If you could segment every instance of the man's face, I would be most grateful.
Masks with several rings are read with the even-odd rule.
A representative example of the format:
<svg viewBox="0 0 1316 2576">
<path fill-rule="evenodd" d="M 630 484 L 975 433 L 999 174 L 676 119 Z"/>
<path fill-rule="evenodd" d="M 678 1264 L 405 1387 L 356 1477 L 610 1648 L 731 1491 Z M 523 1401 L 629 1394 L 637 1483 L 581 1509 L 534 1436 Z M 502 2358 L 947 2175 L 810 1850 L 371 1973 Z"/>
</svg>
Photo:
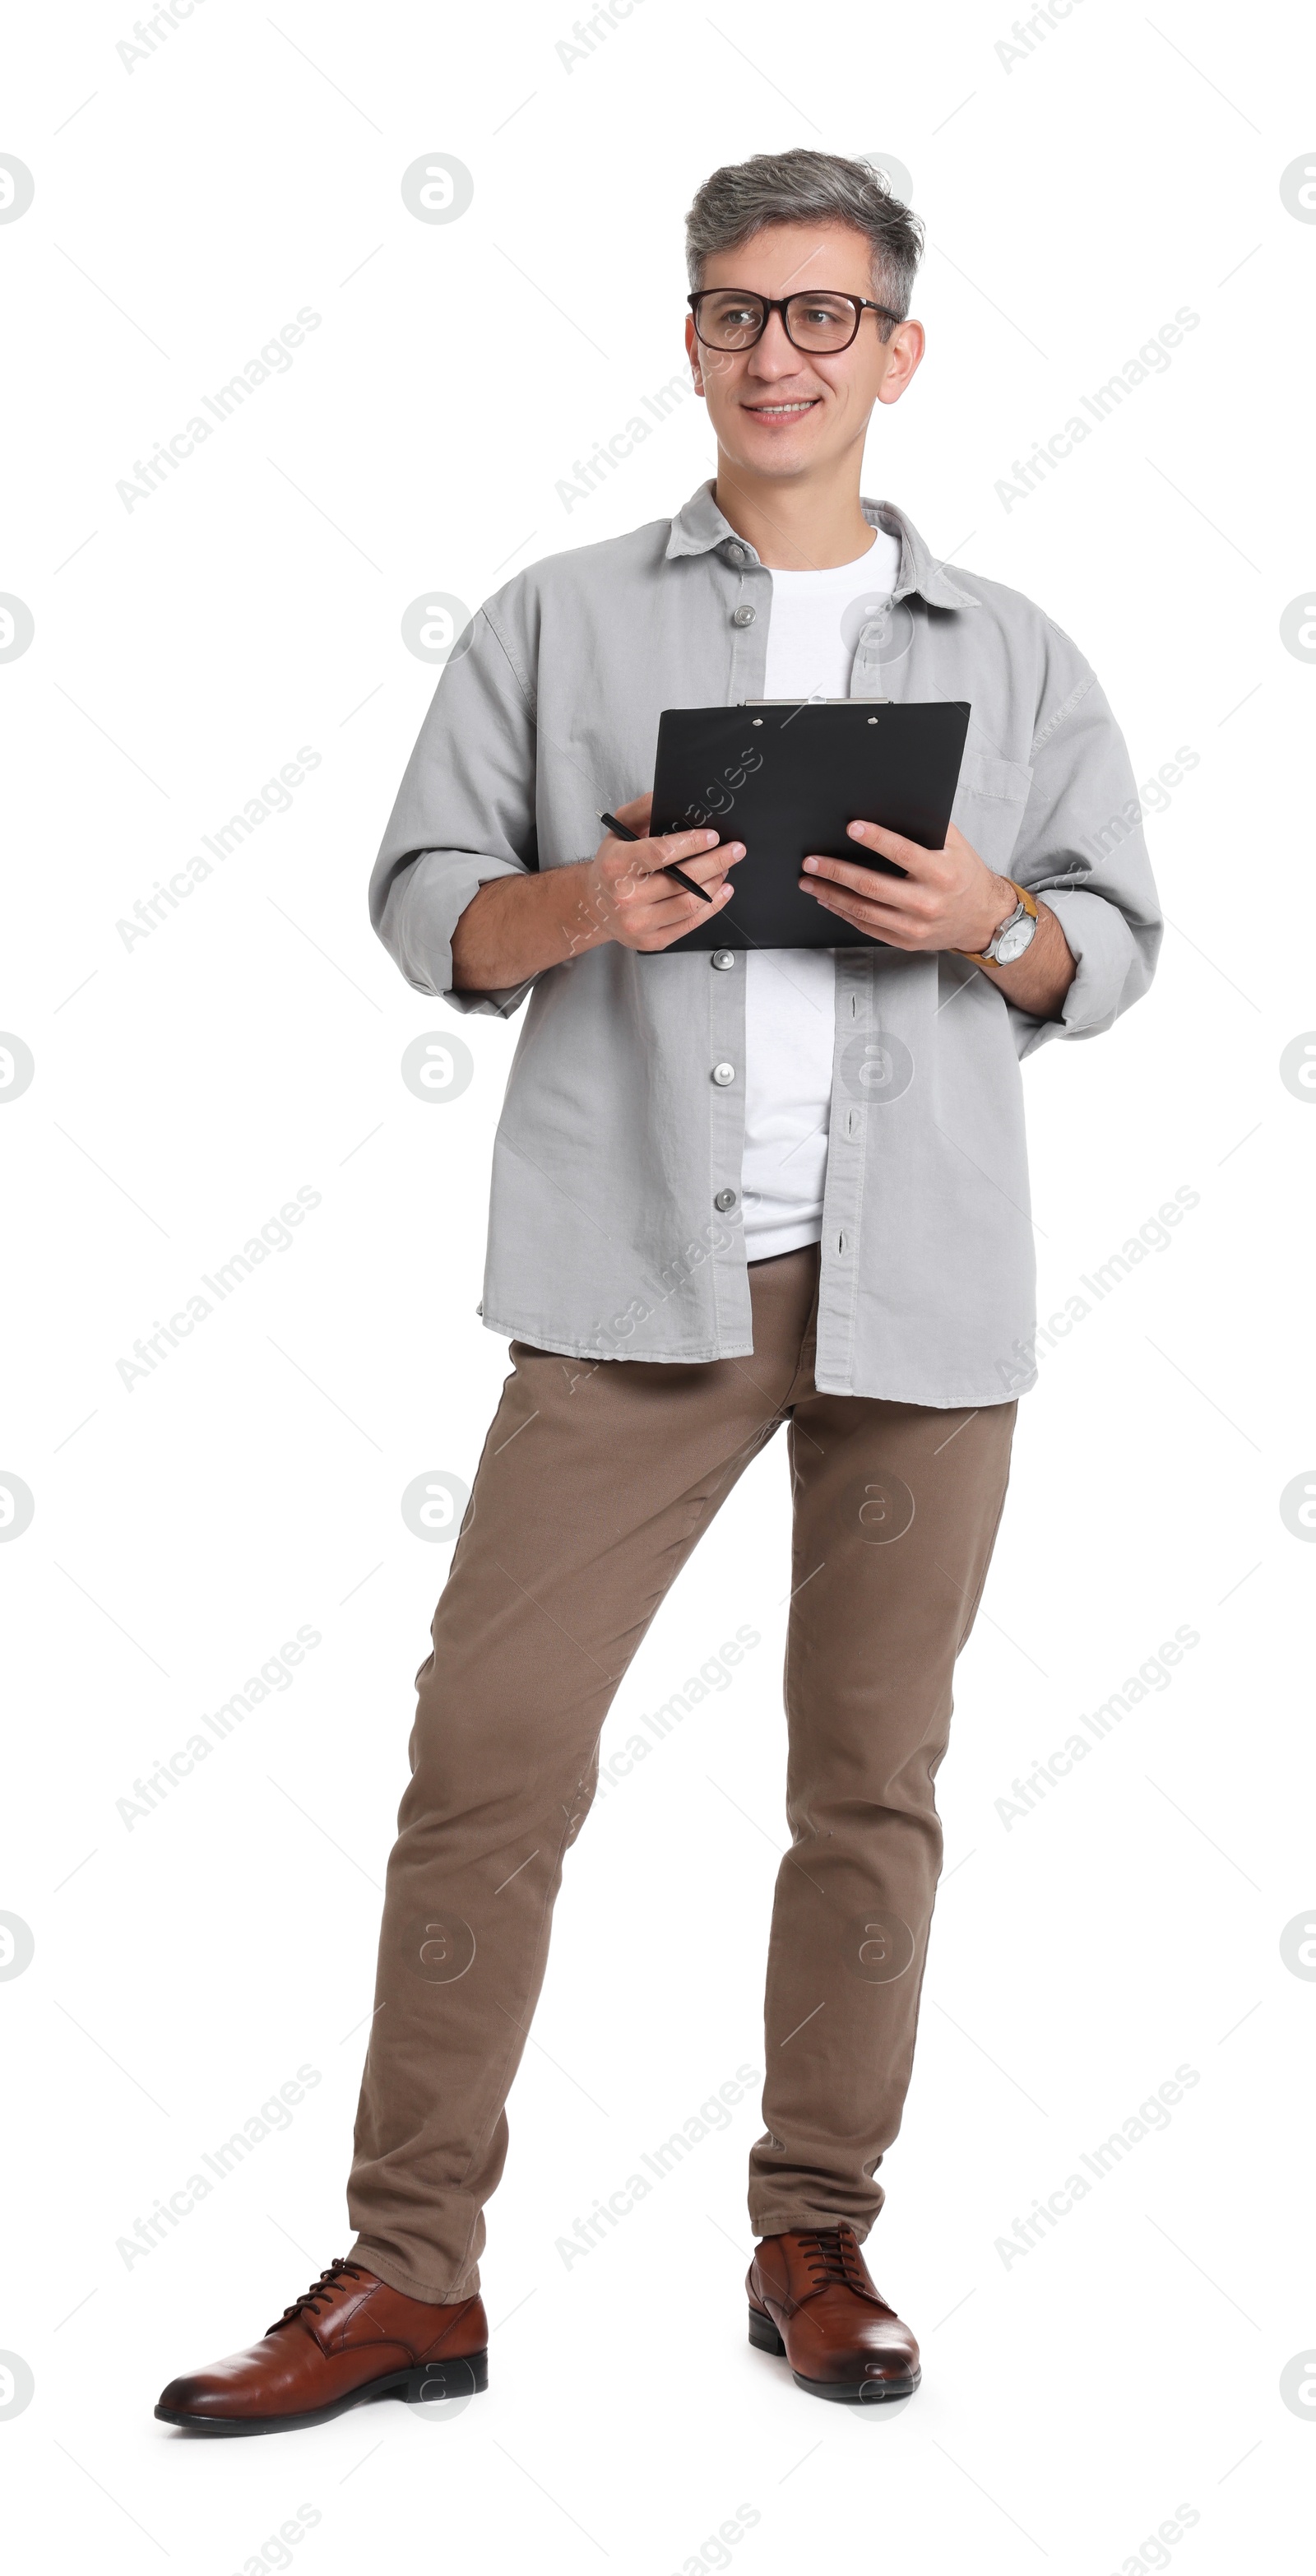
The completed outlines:
<svg viewBox="0 0 1316 2576">
<path fill-rule="evenodd" d="M 726 353 L 701 346 L 689 320 L 685 332 L 697 390 L 704 394 L 723 457 L 758 474 L 785 481 L 807 477 L 863 439 L 874 403 L 897 401 L 923 356 L 923 327 L 912 321 L 896 326 L 885 344 L 879 337 L 879 315 L 864 311 L 855 340 L 839 354 L 813 354 L 798 349 L 787 339 L 781 314 L 772 314 L 762 338 L 748 350 Z M 776 299 L 812 288 L 874 298 L 871 248 L 865 236 L 843 224 L 769 226 L 741 246 L 706 260 L 702 286 L 742 289 Z"/>
</svg>

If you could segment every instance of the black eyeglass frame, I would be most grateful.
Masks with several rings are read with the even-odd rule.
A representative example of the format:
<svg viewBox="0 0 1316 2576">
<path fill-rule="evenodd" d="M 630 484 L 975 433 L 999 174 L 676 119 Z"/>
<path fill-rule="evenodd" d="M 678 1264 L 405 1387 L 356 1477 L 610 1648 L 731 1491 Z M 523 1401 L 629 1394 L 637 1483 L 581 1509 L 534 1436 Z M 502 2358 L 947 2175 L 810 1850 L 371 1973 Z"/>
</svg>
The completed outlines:
<svg viewBox="0 0 1316 2576">
<path fill-rule="evenodd" d="M 755 291 L 724 288 L 693 290 L 687 298 L 699 344 L 722 354 L 736 354 L 757 344 L 764 335 L 773 312 L 780 314 L 784 332 L 791 344 L 809 355 L 835 355 L 852 345 L 857 335 L 864 310 L 871 310 L 898 324 L 905 318 L 879 303 L 838 290 L 812 290 L 816 296 L 826 295 L 849 304 L 854 312 L 854 326 L 848 339 L 829 350 L 808 350 L 791 332 L 787 309 L 791 301 L 804 301 L 808 291 L 800 290 L 787 298 L 769 299 Z M 758 330 L 732 350 L 724 344 L 705 340 L 700 329 L 699 308 L 703 300 L 711 294 L 743 296 L 745 302 L 757 302 L 763 307 L 763 320 Z"/>
</svg>

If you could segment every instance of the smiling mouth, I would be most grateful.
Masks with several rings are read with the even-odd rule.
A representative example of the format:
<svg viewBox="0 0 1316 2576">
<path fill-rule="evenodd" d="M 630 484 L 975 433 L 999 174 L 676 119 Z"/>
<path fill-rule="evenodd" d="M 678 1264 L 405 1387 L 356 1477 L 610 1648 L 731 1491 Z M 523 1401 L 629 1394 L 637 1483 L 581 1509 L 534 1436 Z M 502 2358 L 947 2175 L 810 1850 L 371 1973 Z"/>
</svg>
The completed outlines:
<svg viewBox="0 0 1316 2576">
<path fill-rule="evenodd" d="M 741 406 L 760 418 L 785 418 L 798 416 L 817 406 L 821 398 L 815 397 L 793 402 L 773 404 L 745 404 Z"/>
</svg>

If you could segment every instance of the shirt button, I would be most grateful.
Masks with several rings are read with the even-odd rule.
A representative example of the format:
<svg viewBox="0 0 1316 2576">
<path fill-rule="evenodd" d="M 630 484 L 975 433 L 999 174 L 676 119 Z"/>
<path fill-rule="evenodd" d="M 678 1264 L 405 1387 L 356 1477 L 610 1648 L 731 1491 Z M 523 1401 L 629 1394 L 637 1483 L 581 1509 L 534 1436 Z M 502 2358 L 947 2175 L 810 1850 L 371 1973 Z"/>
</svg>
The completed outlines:
<svg viewBox="0 0 1316 2576">
<path fill-rule="evenodd" d="M 716 1210 L 721 1213 L 725 1213 L 732 1209 L 737 1203 L 737 1193 L 730 1189 L 723 1189 L 716 1194 L 713 1202 Z"/>
<path fill-rule="evenodd" d="M 733 1065 L 727 1062 L 721 1062 L 714 1067 L 712 1073 L 712 1080 L 717 1086 L 724 1087 L 734 1082 L 735 1078 L 735 1069 Z"/>
<path fill-rule="evenodd" d="M 726 547 L 727 561 L 734 566 L 743 566 L 747 560 L 747 553 L 745 547 L 737 542 Z"/>
<path fill-rule="evenodd" d="M 713 969 L 725 971 L 733 967 L 735 962 L 734 953 L 724 949 L 719 949 L 712 954 L 710 962 Z"/>
<path fill-rule="evenodd" d="M 755 622 L 756 612 L 752 606 L 740 605 L 733 611 L 731 621 L 736 628 L 747 628 Z"/>
</svg>

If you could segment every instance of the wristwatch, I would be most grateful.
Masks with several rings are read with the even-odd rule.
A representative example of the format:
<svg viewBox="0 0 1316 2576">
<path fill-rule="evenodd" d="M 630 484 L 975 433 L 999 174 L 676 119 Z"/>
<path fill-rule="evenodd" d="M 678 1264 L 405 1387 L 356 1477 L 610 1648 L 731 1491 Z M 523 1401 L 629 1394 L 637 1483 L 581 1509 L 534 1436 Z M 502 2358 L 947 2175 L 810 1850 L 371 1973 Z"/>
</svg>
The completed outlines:
<svg viewBox="0 0 1316 2576">
<path fill-rule="evenodd" d="M 1009 965 L 1022 956 L 1036 933 L 1038 914 L 1037 904 L 1028 889 L 1012 880 L 1004 880 L 1012 886 L 1019 899 L 1014 908 L 1000 925 L 984 952 L 959 951 L 972 962 L 981 965 Z"/>
</svg>

